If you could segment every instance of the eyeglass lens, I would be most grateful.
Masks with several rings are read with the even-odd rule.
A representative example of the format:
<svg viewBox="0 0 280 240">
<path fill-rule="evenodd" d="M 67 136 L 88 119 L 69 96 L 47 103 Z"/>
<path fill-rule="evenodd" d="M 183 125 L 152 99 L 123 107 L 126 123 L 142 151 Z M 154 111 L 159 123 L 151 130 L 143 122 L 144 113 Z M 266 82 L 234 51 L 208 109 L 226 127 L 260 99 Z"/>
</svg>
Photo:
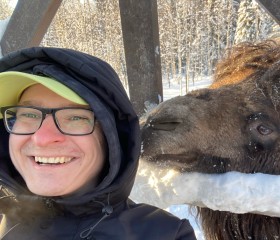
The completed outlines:
<svg viewBox="0 0 280 240">
<path fill-rule="evenodd" d="M 92 111 L 87 109 L 77 108 L 66 108 L 64 109 L 54 109 L 54 119 L 56 124 L 60 131 L 66 134 L 75 135 L 82 135 L 89 134 L 93 131 L 94 125 L 94 115 Z M 15 106 L 17 107 L 12 107 L 5 110 L 5 123 L 8 129 L 11 133 L 18 134 L 32 134 L 36 132 L 40 127 L 44 119 L 43 109 L 39 109 L 28 107 Z"/>
</svg>

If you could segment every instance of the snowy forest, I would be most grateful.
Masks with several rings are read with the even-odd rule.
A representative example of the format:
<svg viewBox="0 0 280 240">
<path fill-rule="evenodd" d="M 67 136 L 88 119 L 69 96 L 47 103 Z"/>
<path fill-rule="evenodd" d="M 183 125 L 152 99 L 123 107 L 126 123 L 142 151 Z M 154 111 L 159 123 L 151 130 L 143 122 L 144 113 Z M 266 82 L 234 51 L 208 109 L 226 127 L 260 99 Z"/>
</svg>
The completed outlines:
<svg viewBox="0 0 280 240">
<path fill-rule="evenodd" d="M 247 41 L 257 41 L 268 38 L 280 36 L 279 25 L 253 0 L 157 0 L 162 73 L 164 80 L 168 82 L 172 79 L 178 82 L 193 82 L 211 75 L 217 61 L 223 54 L 225 49 L 236 43 Z M 65 47 L 83 51 L 101 58 L 110 63 L 116 70 L 123 82 L 127 87 L 126 66 L 122 38 L 122 34 L 118 0 L 64 0 L 61 5 L 41 44 L 42 46 Z M 11 4 L 12 0 L 0 0 L 0 20 L 8 18 L 13 10 Z"/>
</svg>

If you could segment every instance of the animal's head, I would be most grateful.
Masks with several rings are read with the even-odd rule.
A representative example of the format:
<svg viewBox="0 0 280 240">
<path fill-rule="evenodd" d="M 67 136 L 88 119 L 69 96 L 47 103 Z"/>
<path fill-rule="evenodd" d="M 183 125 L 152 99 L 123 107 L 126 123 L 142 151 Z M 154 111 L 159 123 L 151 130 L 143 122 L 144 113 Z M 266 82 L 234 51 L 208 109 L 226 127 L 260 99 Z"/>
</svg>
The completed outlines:
<svg viewBox="0 0 280 240">
<path fill-rule="evenodd" d="M 259 172 L 275 174 L 280 174 L 280 164 L 278 160 L 280 152 L 280 62 L 276 62 L 273 66 L 259 68 L 257 71 L 250 70 L 250 74 L 245 79 L 239 80 L 234 84 L 224 84 L 220 88 L 198 90 L 190 93 L 185 96 L 176 97 L 162 103 L 152 111 L 148 115 L 142 122 L 142 128 L 143 150 L 142 159 L 164 166 L 175 168 L 179 171 L 213 173 L 218 173 L 232 171 L 237 171 L 249 173 Z"/>
<path fill-rule="evenodd" d="M 160 168 L 174 169 L 186 175 L 190 172 L 210 173 L 223 173 L 233 171 L 244 173 L 263 173 L 279 175 L 280 169 L 280 46 L 272 44 L 264 48 L 259 52 L 252 54 L 251 58 L 246 56 L 246 49 L 234 60 L 230 58 L 218 66 L 215 81 L 211 88 L 195 91 L 183 96 L 174 98 L 162 103 L 147 115 L 142 121 L 142 161 L 151 163 L 158 172 Z M 254 214 L 236 214 L 228 212 L 230 210 L 215 211 L 205 208 L 199 209 L 202 223 L 206 236 L 210 239 L 273 239 L 280 236 L 280 219 Z M 173 182 L 168 197 L 177 193 Z M 196 194 L 188 190 L 187 196 L 191 196 Z M 179 191 L 187 191 L 187 189 L 181 187 Z M 260 44 L 256 51 L 265 45 Z M 184 185 L 179 180 L 177 185 Z M 224 72 L 224 67 L 228 68 Z"/>
</svg>

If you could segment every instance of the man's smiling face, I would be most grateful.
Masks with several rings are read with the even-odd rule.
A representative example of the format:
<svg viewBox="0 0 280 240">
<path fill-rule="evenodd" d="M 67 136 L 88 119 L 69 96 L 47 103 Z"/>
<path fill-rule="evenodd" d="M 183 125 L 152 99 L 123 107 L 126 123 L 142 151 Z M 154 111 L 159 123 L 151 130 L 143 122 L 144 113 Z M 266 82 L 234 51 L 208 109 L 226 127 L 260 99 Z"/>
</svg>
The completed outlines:
<svg viewBox="0 0 280 240">
<path fill-rule="evenodd" d="M 71 194 L 87 184 L 91 184 L 94 188 L 99 182 L 100 174 L 104 166 L 105 158 L 105 141 L 101 127 L 97 124 L 92 134 L 81 136 L 75 136 L 65 135 L 58 130 L 51 115 L 47 115 L 40 128 L 33 135 L 17 135 L 11 134 L 9 141 L 10 156 L 14 165 L 25 181 L 29 190 L 36 194 L 44 196 L 61 196 Z M 18 105 L 24 105 L 47 108 L 76 107 L 84 107 L 86 106 L 76 104 L 56 94 L 40 84 L 36 84 L 25 90 Z"/>
</svg>

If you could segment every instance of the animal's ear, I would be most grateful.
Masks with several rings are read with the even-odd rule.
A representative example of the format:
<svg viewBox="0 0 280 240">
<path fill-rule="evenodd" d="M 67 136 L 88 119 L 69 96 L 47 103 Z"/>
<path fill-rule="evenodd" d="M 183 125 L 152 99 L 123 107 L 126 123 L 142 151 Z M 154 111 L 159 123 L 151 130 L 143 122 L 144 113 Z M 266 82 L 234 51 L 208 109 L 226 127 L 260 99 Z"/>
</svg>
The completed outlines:
<svg viewBox="0 0 280 240">
<path fill-rule="evenodd" d="M 270 99 L 273 105 L 277 110 L 280 109 L 280 61 L 279 61 L 274 64 L 266 71 L 260 76 L 259 74 L 254 75 L 257 77 L 257 86 L 262 92 L 266 96 Z M 255 75 L 259 75 L 259 77 L 257 76 Z"/>
</svg>

